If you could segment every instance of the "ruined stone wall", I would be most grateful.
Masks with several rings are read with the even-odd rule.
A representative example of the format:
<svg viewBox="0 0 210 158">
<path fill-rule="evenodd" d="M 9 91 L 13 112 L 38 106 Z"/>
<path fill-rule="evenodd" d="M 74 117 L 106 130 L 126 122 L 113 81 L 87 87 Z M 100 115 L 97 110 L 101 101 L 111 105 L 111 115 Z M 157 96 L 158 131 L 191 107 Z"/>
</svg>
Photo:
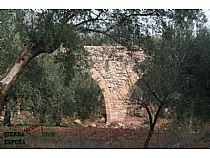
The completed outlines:
<svg viewBox="0 0 210 158">
<path fill-rule="evenodd" d="M 130 96 L 129 92 L 135 83 L 138 79 L 138 75 L 133 71 L 135 60 L 138 60 L 138 62 L 142 62 L 145 58 L 143 51 L 127 51 L 124 47 L 120 46 L 85 46 L 85 48 L 89 53 L 89 60 L 93 62 L 93 65 L 91 71 L 92 78 L 96 81 L 101 89 L 104 96 L 107 116 L 107 123 L 109 124 L 113 122 L 123 122 L 126 115 L 127 111 L 128 100 Z"/>
</svg>

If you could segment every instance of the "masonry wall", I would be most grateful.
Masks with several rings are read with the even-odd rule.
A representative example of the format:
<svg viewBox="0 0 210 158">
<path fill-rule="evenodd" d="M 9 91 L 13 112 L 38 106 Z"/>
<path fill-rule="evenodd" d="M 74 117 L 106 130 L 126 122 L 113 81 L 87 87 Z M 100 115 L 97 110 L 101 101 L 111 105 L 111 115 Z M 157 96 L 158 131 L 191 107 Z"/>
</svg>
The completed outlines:
<svg viewBox="0 0 210 158">
<path fill-rule="evenodd" d="M 145 57 L 142 51 L 127 51 L 124 47 L 120 46 L 85 46 L 85 50 L 89 52 L 89 59 L 93 64 L 91 71 L 92 78 L 96 81 L 101 89 L 104 96 L 107 116 L 107 124 L 114 122 L 123 122 L 125 117 L 127 113 L 127 108 L 129 100 L 130 92 L 132 92 L 132 88 L 135 83 L 139 78 L 137 74 L 133 70 L 135 64 L 135 60 L 142 62 L 145 58 Z"/>
</svg>

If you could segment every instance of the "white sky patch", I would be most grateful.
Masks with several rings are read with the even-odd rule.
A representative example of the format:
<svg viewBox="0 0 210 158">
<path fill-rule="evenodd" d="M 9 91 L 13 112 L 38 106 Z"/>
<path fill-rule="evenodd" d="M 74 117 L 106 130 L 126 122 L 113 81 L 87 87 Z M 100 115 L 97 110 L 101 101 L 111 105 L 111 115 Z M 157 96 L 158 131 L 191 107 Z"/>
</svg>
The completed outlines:
<svg viewBox="0 0 210 158">
<path fill-rule="evenodd" d="M 207 27 L 210 28 L 210 9 L 204 9 L 205 14 L 207 17 L 208 18 Z"/>
<path fill-rule="evenodd" d="M 195 9 L 195 8 L 199 9 L 203 8 L 204 9 L 209 9 L 210 5 L 209 6 L 210 2 L 209 0 L 33 0 L 0 0 L 0 8 L 13 9 L 28 9 L 26 8 L 35 9 L 56 9 L 60 8 L 65 9 L 91 9 L 95 8 L 100 9 L 141 9 L 158 9 L 156 8 L 163 9 Z"/>
</svg>

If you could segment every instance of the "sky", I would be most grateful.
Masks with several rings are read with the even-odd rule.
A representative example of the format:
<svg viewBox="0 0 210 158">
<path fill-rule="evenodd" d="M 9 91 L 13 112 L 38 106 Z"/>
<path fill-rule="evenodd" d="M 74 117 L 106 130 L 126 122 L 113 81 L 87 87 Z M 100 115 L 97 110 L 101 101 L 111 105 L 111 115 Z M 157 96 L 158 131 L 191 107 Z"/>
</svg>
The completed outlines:
<svg viewBox="0 0 210 158">
<path fill-rule="evenodd" d="M 149 9 L 158 9 L 156 8 L 163 9 L 194 9 L 198 8 L 209 9 L 210 7 L 210 1 L 208 0 L 34 0 L 36 1 L 30 0 L 0 0 L 0 8 L 11 9 L 24 9 L 28 8 L 33 9 L 56 9 L 60 8 L 65 9 L 94 9 L 92 8 L 102 9 L 106 8 L 107 9 L 142 9 L 140 8 Z"/>
<path fill-rule="evenodd" d="M 210 9 L 206 9 L 204 10 L 206 15 L 208 19 L 207 25 L 210 29 Z"/>
</svg>

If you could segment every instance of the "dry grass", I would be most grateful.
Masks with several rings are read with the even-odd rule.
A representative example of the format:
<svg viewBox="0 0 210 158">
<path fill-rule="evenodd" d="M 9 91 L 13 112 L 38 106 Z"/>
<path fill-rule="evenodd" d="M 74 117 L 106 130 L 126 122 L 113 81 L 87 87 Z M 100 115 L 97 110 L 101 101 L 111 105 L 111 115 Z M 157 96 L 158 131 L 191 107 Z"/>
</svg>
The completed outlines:
<svg viewBox="0 0 210 158">
<path fill-rule="evenodd" d="M 26 144 L 24 145 L 9 145 L 3 144 L 4 137 L 0 138 L 0 148 L 142 148 L 144 141 L 146 137 L 147 131 L 143 131 L 123 129 L 98 128 L 85 128 L 51 127 L 43 127 L 43 131 L 49 131 L 57 133 L 55 137 L 42 137 L 41 132 L 41 127 L 29 133 L 25 132 L 25 137 L 24 137 Z M 164 132 L 156 131 L 152 139 L 149 147 L 152 148 L 183 148 L 181 147 L 187 148 L 192 147 L 193 143 L 200 142 L 205 138 L 210 141 L 210 131 L 209 129 L 202 133 L 204 134 L 185 135 L 178 132 L 166 131 Z M 6 131 L 23 131 L 24 127 L 12 127 L 10 128 L 6 127 L 1 129 L 2 133 Z M 205 145 L 201 143 L 202 147 L 208 148 L 208 141 L 205 141 Z M 10 137 L 10 139 L 19 139 L 14 137 Z"/>
<path fill-rule="evenodd" d="M 45 124 L 43 128 L 39 127 L 28 132 L 24 132 L 25 136 L 21 139 L 24 139 L 26 143 L 21 145 L 15 144 L 10 145 L 4 144 L 4 139 L 3 133 L 10 131 L 25 131 L 23 130 L 31 125 L 36 124 L 37 120 L 33 117 L 26 115 L 19 116 L 14 120 L 16 124 L 22 125 L 23 126 L 4 127 L 0 126 L 0 133 L 2 133 L 0 136 L 0 148 L 142 148 L 147 135 L 148 130 L 148 126 L 143 126 L 146 122 L 141 117 L 137 120 L 133 118 L 130 118 L 126 121 L 136 125 L 141 124 L 136 130 L 132 129 L 126 129 L 104 128 L 104 123 L 100 123 L 100 119 L 93 119 L 94 123 L 97 124 L 97 128 L 87 127 L 84 128 L 85 125 L 93 123 L 89 120 L 83 120 L 82 125 L 78 126 L 72 123 L 75 118 L 69 118 L 63 121 L 69 126 L 65 127 L 53 127 L 53 124 Z M 150 143 L 149 148 L 210 148 L 210 126 L 205 126 L 200 123 L 195 121 L 193 128 L 189 129 L 187 124 L 183 122 L 177 122 L 167 119 L 159 119 L 156 128 L 156 130 L 152 138 Z M 42 134 L 43 130 L 45 133 L 46 131 L 55 132 L 55 137 L 43 137 Z M 17 137 L 10 137 L 6 139 L 20 139 Z M 28 118 L 29 116 L 31 120 Z"/>
</svg>

